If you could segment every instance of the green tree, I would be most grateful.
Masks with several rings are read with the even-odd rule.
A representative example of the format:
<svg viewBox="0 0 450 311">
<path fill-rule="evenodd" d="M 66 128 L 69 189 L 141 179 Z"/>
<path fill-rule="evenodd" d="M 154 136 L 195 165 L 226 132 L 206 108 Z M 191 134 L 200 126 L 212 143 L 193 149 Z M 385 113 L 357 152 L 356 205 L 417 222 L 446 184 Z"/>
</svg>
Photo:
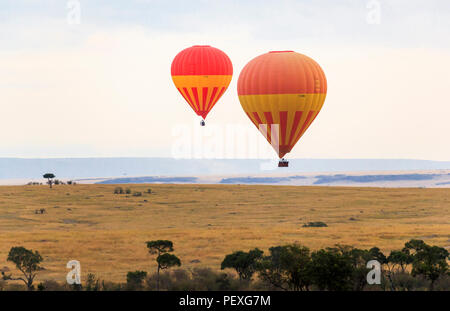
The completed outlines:
<svg viewBox="0 0 450 311">
<path fill-rule="evenodd" d="M 157 255 L 156 262 L 157 260 L 157 290 L 159 290 L 160 276 L 160 270 L 166 269 L 176 265 L 181 265 L 180 260 L 174 255 L 167 254 L 173 251 L 173 242 L 168 240 L 155 240 L 153 241 L 148 241 L 146 242 L 149 253 L 153 255 Z M 171 256 L 164 256 L 169 255 Z"/>
<path fill-rule="evenodd" d="M 444 248 L 427 245 L 423 240 L 411 240 L 405 244 L 404 251 L 407 253 L 411 253 L 412 257 L 412 269 L 411 273 L 413 276 L 422 275 L 430 281 L 430 290 L 434 290 L 434 285 L 437 279 L 443 275 L 448 274 L 449 270 L 447 259 L 449 259 L 449 252 Z"/>
<path fill-rule="evenodd" d="M 378 247 L 374 247 L 369 250 L 370 261 L 371 260 L 377 260 L 382 265 L 387 263 L 387 258 L 381 251 Z"/>
<path fill-rule="evenodd" d="M 259 275 L 261 279 L 275 287 L 285 290 L 309 290 L 311 283 L 311 258 L 309 248 L 294 244 L 293 244 L 282 246 L 272 247 L 269 249 L 270 255 L 263 258 L 260 262 L 258 268 Z"/>
<path fill-rule="evenodd" d="M 3 271 L 2 274 L 4 280 L 20 280 L 24 282 L 28 290 L 33 290 L 33 282 L 37 274 L 42 268 L 40 264 L 43 260 L 42 256 L 36 251 L 29 250 L 23 247 L 12 247 L 8 255 L 7 260 L 13 262 L 18 270 L 22 272 L 23 277 L 18 277 L 14 278 L 11 274 L 7 276 Z"/>
<path fill-rule="evenodd" d="M 386 263 L 386 256 L 381 252 L 379 248 L 375 247 L 368 250 L 359 249 L 351 246 L 346 246 L 338 245 L 333 249 L 343 257 L 348 259 L 352 267 L 352 275 L 353 291 L 362 291 L 367 284 L 367 274 L 371 270 L 367 268 L 367 263 L 372 260 L 377 260 L 381 266 Z"/>
<path fill-rule="evenodd" d="M 262 258 L 263 252 L 257 248 L 254 249 L 249 251 L 250 252 L 237 251 L 230 254 L 226 256 L 221 264 L 221 269 L 230 268 L 235 269 L 239 276 L 240 280 L 250 281 L 257 268 L 257 264 L 258 260 Z"/>
<path fill-rule="evenodd" d="M 409 264 L 410 265 L 413 261 L 413 257 L 409 254 L 410 253 L 405 251 L 393 250 L 390 254 L 387 259 L 387 262 L 390 266 L 392 270 L 400 270 L 401 272 L 405 272 Z"/>
<path fill-rule="evenodd" d="M 401 274 L 405 274 L 407 269 L 408 265 L 412 263 L 413 259 L 409 251 L 409 250 L 404 249 L 402 250 L 395 250 L 391 251 L 389 255 L 386 259 L 384 263 L 387 268 L 385 273 L 389 281 L 391 291 L 396 291 L 399 285 L 395 277 Z"/>
<path fill-rule="evenodd" d="M 168 240 L 157 240 L 153 241 L 150 241 L 146 242 L 150 254 L 157 254 L 158 256 L 162 254 L 163 253 L 172 252 L 173 250 L 173 242 Z"/>
<path fill-rule="evenodd" d="M 142 289 L 142 285 L 143 281 L 147 275 L 147 272 L 143 271 L 136 271 L 132 272 L 128 272 L 127 275 L 127 289 L 130 290 L 138 290 Z"/>
<path fill-rule="evenodd" d="M 176 256 L 172 254 L 166 253 L 163 254 L 157 257 L 158 269 L 163 270 L 176 266 L 181 266 L 181 262 L 179 258 Z"/>
<path fill-rule="evenodd" d="M 43 175 L 43 179 L 44 178 L 48 180 L 48 185 L 49 183 L 50 188 L 52 188 L 53 180 L 56 176 L 52 173 L 47 173 Z"/>
<path fill-rule="evenodd" d="M 312 278 L 315 285 L 317 285 L 320 290 L 343 291 L 352 289 L 354 273 L 355 273 L 353 260 L 348 253 L 339 248 L 326 248 L 312 253 L 311 258 L 311 264 Z"/>
</svg>

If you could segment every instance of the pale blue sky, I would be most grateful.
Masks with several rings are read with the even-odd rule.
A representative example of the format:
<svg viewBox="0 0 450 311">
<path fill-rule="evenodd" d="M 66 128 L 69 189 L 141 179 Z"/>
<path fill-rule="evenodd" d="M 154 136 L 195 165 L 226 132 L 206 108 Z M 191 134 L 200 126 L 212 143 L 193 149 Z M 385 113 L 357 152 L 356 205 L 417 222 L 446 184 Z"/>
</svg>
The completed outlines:
<svg viewBox="0 0 450 311">
<path fill-rule="evenodd" d="M 445 0 L 379 0 L 381 8 L 381 23 L 375 26 L 365 22 L 371 0 L 318 0 L 314 1 L 288 0 L 265 1 L 261 0 L 250 1 L 228 0 L 173 1 L 161 0 L 81 0 L 82 22 L 99 27 L 116 27 L 139 26 L 158 31 L 182 33 L 207 33 L 213 30 L 241 27 L 255 39 L 290 40 L 295 37 L 315 42 L 344 43 L 355 43 L 371 45 L 384 45 L 404 47 L 448 47 L 450 40 L 446 40 L 450 34 L 450 3 Z M 44 27 L 47 21 L 54 20 L 65 22 L 67 0 L 3 0 L 0 4 L 0 22 L 19 26 L 28 24 L 37 27 Z"/>
<path fill-rule="evenodd" d="M 322 112 L 292 153 L 291 157 L 344 158 L 411 158 L 450 160 L 450 146 L 444 137 L 450 133 L 448 91 L 450 83 L 450 2 L 443 0 L 404 0 L 239 1 L 170 1 L 148 0 L 119 1 L 113 0 L 81 0 L 81 25 L 67 25 L 67 0 L 1 0 L 0 5 L 0 103 L 3 112 L 0 116 L 0 157 L 141 156 L 171 156 L 175 138 L 171 134 L 175 127 L 183 123 L 193 127 L 198 121 L 173 87 L 169 74 L 170 63 L 178 51 L 193 44 L 207 43 L 222 49 L 230 56 L 234 66 L 235 75 L 227 92 L 208 117 L 208 125 L 224 126 L 229 123 L 252 126 L 242 111 L 236 95 L 237 77 L 243 66 L 254 57 L 270 50 L 291 49 L 311 56 L 321 64 L 328 78 L 329 92 Z M 380 3 L 380 24 L 367 23 L 373 9 L 373 3 Z"/>
</svg>

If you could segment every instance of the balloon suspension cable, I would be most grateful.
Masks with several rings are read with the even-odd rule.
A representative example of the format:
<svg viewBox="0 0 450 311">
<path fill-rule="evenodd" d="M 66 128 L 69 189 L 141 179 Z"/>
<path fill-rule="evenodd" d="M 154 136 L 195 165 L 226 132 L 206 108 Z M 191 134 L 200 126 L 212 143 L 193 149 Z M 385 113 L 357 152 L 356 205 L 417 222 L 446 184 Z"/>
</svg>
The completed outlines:
<svg viewBox="0 0 450 311">
<path fill-rule="evenodd" d="M 201 127 L 202 126 L 205 126 L 205 120 L 202 119 L 200 122 Z"/>
<path fill-rule="evenodd" d="M 278 166 L 279 167 L 288 167 L 289 162 L 283 158 L 279 161 Z"/>
</svg>

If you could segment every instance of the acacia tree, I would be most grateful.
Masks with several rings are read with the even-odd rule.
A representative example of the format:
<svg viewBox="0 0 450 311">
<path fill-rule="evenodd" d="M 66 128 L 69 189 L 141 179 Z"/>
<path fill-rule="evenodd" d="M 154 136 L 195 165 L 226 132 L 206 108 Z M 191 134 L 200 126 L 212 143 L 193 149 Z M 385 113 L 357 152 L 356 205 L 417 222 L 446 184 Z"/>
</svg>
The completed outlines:
<svg viewBox="0 0 450 311">
<path fill-rule="evenodd" d="M 48 185 L 49 183 L 50 188 L 52 188 L 53 180 L 56 176 L 52 173 L 47 173 L 43 175 L 43 178 L 46 178 L 48 181 Z"/>
<path fill-rule="evenodd" d="M 412 259 L 412 269 L 411 273 L 413 276 L 422 275 L 430 281 L 430 285 L 429 290 L 433 290 L 435 282 L 438 279 L 449 272 L 449 266 L 447 262 L 449 258 L 449 252 L 445 248 L 427 245 L 423 240 L 411 240 L 405 244 L 403 251 L 407 253 L 411 253 Z"/>
<path fill-rule="evenodd" d="M 173 254 L 165 253 L 157 257 L 158 269 L 159 270 L 163 270 L 176 266 L 181 266 L 181 262 L 179 258 Z"/>
<path fill-rule="evenodd" d="M 13 262 L 18 270 L 21 271 L 24 277 L 19 277 L 15 278 L 10 275 L 6 275 L 3 271 L 2 274 L 4 280 L 20 280 L 24 282 L 28 290 L 33 290 L 33 282 L 37 274 L 42 268 L 39 264 L 44 260 L 38 251 L 29 250 L 23 247 L 12 247 L 8 255 L 7 260 Z"/>
<path fill-rule="evenodd" d="M 257 248 L 254 249 L 249 251 L 250 252 L 237 251 L 230 254 L 226 256 L 221 264 L 221 268 L 222 270 L 226 268 L 231 268 L 235 269 L 239 276 L 239 279 L 242 280 L 250 281 L 257 268 L 257 261 L 262 258 L 263 252 Z"/>
<path fill-rule="evenodd" d="M 260 278 L 265 282 L 269 283 L 273 286 L 285 290 L 293 290 L 297 291 L 308 290 L 312 282 L 310 250 L 306 247 L 295 244 L 272 247 L 269 249 L 270 255 L 264 257 L 259 261 L 258 270 Z"/>
<path fill-rule="evenodd" d="M 338 291 L 351 290 L 353 286 L 353 278 L 355 274 L 354 266 L 350 254 L 341 248 L 337 247 L 338 248 L 327 248 L 316 251 L 311 254 L 311 270 L 313 283 L 318 286 L 319 290 L 325 290 Z"/>
<path fill-rule="evenodd" d="M 168 240 L 156 240 L 154 241 L 148 241 L 146 242 L 149 253 L 153 255 L 157 255 L 156 262 L 157 260 L 157 290 L 159 290 L 160 276 L 160 270 L 167 269 L 174 266 L 181 266 L 181 261 L 176 256 L 168 253 L 173 251 L 173 242 Z"/>
<path fill-rule="evenodd" d="M 408 266 L 412 263 L 413 259 L 410 253 L 410 251 L 404 248 L 403 250 L 395 250 L 391 251 L 385 262 L 387 269 L 386 274 L 389 280 L 390 288 L 393 292 L 398 289 L 396 288 L 401 286 L 401 282 L 399 282 L 395 276 L 400 273 L 402 274 L 406 273 Z"/>
</svg>

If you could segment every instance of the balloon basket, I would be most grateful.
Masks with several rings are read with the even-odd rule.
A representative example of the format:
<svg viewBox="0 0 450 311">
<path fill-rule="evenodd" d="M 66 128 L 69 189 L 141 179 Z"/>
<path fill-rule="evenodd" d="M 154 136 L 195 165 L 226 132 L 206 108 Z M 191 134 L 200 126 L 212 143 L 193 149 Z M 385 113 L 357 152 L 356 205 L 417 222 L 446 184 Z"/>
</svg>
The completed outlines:
<svg viewBox="0 0 450 311">
<path fill-rule="evenodd" d="M 279 161 L 278 166 L 279 167 L 288 167 L 289 162 L 286 160 L 283 159 Z"/>
<path fill-rule="evenodd" d="M 201 126 L 205 126 L 205 121 L 203 120 L 201 120 L 200 123 Z"/>
</svg>

